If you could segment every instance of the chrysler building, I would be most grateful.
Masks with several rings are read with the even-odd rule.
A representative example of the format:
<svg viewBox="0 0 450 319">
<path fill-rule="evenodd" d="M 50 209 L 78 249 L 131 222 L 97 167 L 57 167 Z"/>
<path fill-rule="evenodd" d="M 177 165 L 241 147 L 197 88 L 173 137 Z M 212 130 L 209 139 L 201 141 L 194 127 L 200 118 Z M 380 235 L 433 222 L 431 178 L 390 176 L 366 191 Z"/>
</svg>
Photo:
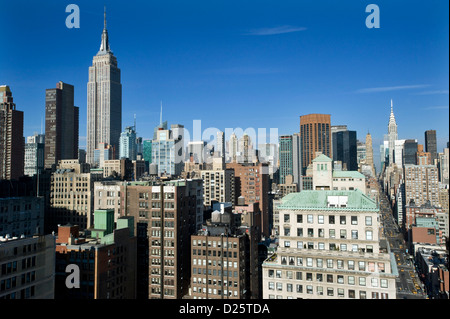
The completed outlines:
<svg viewBox="0 0 450 319">
<path fill-rule="evenodd" d="M 393 110 L 393 103 L 391 98 L 391 110 L 389 120 L 388 129 L 388 133 L 389 145 L 388 143 L 389 150 L 388 163 L 390 164 L 395 162 L 395 157 L 394 159 L 395 153 L 395 142 L 398 138 L 397 130 L 397 126 Z"/>
</svg>

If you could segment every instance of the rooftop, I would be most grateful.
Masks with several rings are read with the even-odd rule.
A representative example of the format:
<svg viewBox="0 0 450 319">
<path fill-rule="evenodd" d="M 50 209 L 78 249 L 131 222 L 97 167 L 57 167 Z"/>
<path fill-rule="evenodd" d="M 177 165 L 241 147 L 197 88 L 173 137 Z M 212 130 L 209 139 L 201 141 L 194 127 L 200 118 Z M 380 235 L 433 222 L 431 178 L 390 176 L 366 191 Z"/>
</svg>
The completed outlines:
<svg viewBox="0 0 450 319">
<path fill-rule="evenodd" d="M 333 178 L 360 178 L 365 179 L 365 176 L 359 172 L 357 171 L 333 171 Z"/>
<path fill-rule="evenodd" d="M 377 211 L 379 210 L 375 201 L 370 198 L 357 189 L 351 191 L 337 190 L 306 190 L 296 193 L 291 193 L 282 198 L 281 202 L 278 206 L 279 209 L 304 210 L 348 210 L 371 211 Z M 341 203 L 345 202 L 345 205 L 335 206 L 334 207 L 329 205 L 332 200 L 336 200 Z"/>
</svg>

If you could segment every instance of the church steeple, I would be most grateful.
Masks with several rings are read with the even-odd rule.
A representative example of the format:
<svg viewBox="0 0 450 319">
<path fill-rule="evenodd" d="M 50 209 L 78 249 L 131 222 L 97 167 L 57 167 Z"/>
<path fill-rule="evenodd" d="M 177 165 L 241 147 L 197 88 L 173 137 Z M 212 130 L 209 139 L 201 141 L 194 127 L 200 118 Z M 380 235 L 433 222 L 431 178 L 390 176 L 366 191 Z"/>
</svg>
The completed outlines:
<svg viewBox="0 0 450 319">
<path fill-rule="evenodd" d="M 100 50 L 99 50 L 98 54 L 101 54 L 112 53 L 112 52 L 109 45 L 108 34 L 107 30 L 106 11 L 106 7 L 105 5 L 104 12 L 104 28 L 102 34 Z"/>
</svg>

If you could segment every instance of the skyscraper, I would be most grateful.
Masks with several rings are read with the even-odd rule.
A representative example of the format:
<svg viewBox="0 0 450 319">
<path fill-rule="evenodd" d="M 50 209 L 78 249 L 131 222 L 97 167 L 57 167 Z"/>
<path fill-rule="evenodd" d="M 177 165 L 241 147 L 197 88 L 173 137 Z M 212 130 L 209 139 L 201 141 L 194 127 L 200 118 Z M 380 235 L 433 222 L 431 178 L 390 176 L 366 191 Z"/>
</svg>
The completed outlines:
<svg viewBox="0 0 450 319">
<path fill-rule="evenodd" d="M 331 133 L 330 126 L 331 128 L 330 114 L 310 114 L 306 115 L 300 116 L 300 126 L 301 148 L 302 170 L 302 175 L 305 175 L 307 167 L 315 157 L 317 152 L 321 152 L 331 158 Z"/>
<path fill-rule="evenodd" d="M 417 165 L 416 156 L 418 149 L 418 145 L 417 140 L 413 139 L 406 139 L 404 143 L 404 145 L 403 164 L 410 164 Z"/>
<path fill-rule="evenodd" d="M 183 142 L 183 141 L 176 129 L 175 133 L 171 130 L 165 130 L 161 128 L 157 132 L 156 139 L 153 140 L 151 148 L 152 150 L 152 158 L 151 162 L 157 165 L 158 171 L 158 175 L 162 175 L 179 176 L 183 169 L 184 164 L 183 159 L 178 153 L 177 150 L 180 150 L 180 146 Z"/>
<path fill-rule="evenodd" d="M 17 179 L 23 175 L 24 171 L 24 148 L 23 125 L 23 120 L 24 116 L 22 111 L 16 110 L 16 106 L 13 102 L 13 98 L 9 86 L 3 85 L 0 88 L 0 180 L 4 179 L 8 180 Z"/>
<path fill-rule="evenodd" d="M 136 134 L 135 127 L 126 127 L 124 131 L 121 133 L 120 140 L 120 153 L 119 158 L 127 158 L 131 160 L 136 160 L 137 155 L 137 151 Z"/>
<path fill-rule="evenodd" d="M 279 170 L 279 183 L 284 185 L 286 176 L 294 174 L 292 172 L 292 136 L 290 135 L 279 136 L 279 157 L 280 155 L 279 162 L 280 163 Z"/>
<path fill-rule="evenodd" d="M 357 153 L 356 136 L 356 131 L 350 131 L 346 130 L 344 131 L 340 131 L 332 134 L 333 146 L 332 145 L 333 153 L 333 160 L 337 161 L 341 161 L 344 169 L 350 171 L 358 171 Z"/>
<path fill-rule="evenodd" d="M 95 57 L 93 57 L 93 63 L 89 70 L 89 81 L 87 87 L 87 163 L 93 163 L 94 151 L 97 147 L 99 143 L 107 143 L 114 148 L 115 159 L 118 155 L 119 143 L 122 121 L 122 96 L 121 73 L 117 65 L 117 60 L 110 48 L 106 23 L 106 11 L 104 18 L 104 28 L 102 33 L 100 49 Z"/>
<path fill-rule="evenodd" d="M 374 164 L 373 155 L 373 151 L 372 138 L 370 133 L 368 132 L 366 136 L 366 142 L 365 140 L 366 150 L 366 164 L 372 167 L 372 171 L 374 174 L 374 168 L 375 168 Z"/>
<path fill-rule="evenodd" d="M 27 137 L 27 142 L 25 145 L 25 150 L 24 171 L 24 175 L 32 176 L 36 174 L 44 169 L 44 153 L 45 139 L 45 135 L 41 134 L 35 134 L 35 135 Z"/>
<path fill-rule="evenodd" d="M 437 150 L 436 135 L 436 131 L 434 130 L 429 130 L 425 131 L 425 151 L 431 154 L 431 164 L 433 165 L 435 164 L 434 162 L 436 158 L 437 160 Z"/>
<path fill-rule="evenodd" d="M 229 150 L 228 151 L 230 159 L 230 162 L 236 162 L 237 156 L 237 151 L 238 143 L 237 136 L 234 134 L 236 133 L 232 133 L 229 140 L 229 147 L 228 145 Z"/>
<path fill-rule="evenodd" d="M 45 105 L 46 110 L 45 129 L 45 157 L 44 162 L 45 168 L 57 167 L 59 160 L 66 159 L 78 159 L 79 108 L 74 105 L 74 86 L 63 82 L 59 81 L 54 89 L 47 89 Z"/>
<path fill-rule="evenodd" d="M 389 149 L 388 162 L 389 164 L 394 163 L 395 159 L 395 141 L 398 139 L 397 126 L 393 110 L 393 103 L 391 98 L 391 109 L 388 126 L 388 135 Z"/>
</svg>

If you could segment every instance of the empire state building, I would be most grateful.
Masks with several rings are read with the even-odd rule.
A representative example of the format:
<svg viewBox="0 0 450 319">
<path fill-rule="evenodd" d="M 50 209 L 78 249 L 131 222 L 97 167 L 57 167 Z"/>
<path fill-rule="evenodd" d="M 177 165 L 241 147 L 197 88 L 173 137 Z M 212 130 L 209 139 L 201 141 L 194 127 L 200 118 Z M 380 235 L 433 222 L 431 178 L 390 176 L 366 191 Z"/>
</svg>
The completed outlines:
<svg viewBox="0 0 450 319">
<path fill-rule="evenodd" d="M 94 150 L 98 147 L 99 143 L 106 143 L 112 146 L 113 150 L 113 158 L 118 158 L 119 148 L 119 143 L 122 121 L 122 97 L 121 72 L 117 65 L 117 60 L 110 48 L 108 37 L 108 32 L 106 26 L 106 10 L 104 16 L 104 28 L 102 33 L 100 49 L 93 59 L 92 65 L 89 69 L 89 81 L 87 85 L 87 142 L 86 159 L 88 163 L 94 164 Z"/>
</svg>

